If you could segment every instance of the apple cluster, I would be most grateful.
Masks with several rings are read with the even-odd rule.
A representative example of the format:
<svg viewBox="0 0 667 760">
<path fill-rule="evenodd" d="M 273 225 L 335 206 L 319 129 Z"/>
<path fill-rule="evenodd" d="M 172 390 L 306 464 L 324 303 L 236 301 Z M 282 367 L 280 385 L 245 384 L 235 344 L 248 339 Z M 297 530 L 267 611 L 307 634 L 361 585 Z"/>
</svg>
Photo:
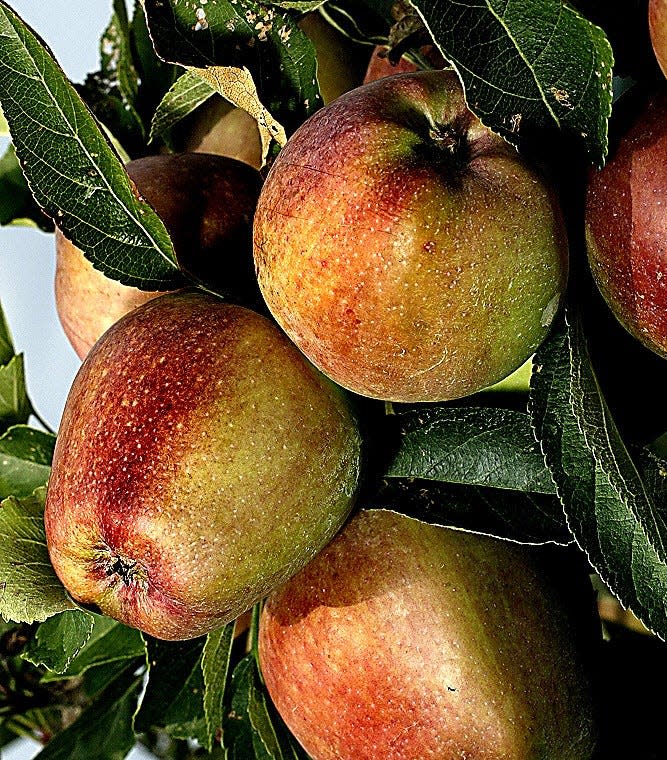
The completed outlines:
<svg viewBox="0 0 667 760">
<path fill-rule="evenodd" d="M 293 133 L 267 173 L 261 172 L 261 145 L 248 116 L 226 106 L 200 126 L 189 152 L 136 159 L 125 167 L 137 189 L 166 223 L 181 269 L 194 287 L 167 293 L 143 292 L 109 280 L 62 233 L 57 234 L 56 298 L 63 327 L 83 363 L 72 388 L 59 432 L 44 513 L 49 551 L 55 571 L 76 601 L 159 638 L 185 640 L 229 623 L 264 598 L 258 651 L 267 688 L 283 719 L 313 760 L 459 758 L 585 760 L 595 755 L 597 739 L 593 681 L 587 654 L 598 633 L 587 593 L 575 601 L 561 591 L 572 582 L 547 563 L 548 551 L 434 526 L 396 513 L 365 487 L 366 439 L 357 411 L 364 398 L 411 403 L 442 402 L 469 396 L 507 377 L 530 358 L 544 340 L 562 303 L 568 278 L 568 239 L 558 196 L 546 175 L 469 111 L 458 77 L 448 69 L 396 71 L 375 55 L 361 87 L 333 86 L 330 102 Z M 667 169 L 667 99 L 658 94 L 622 140 L 605 169 L 591 174 L 586 201 L 586 237 L 592 273 L 616 316 L 641 342 L 667 358 L 666 216 L 660 212 Z M 655 52 L 664 67 L 667 2 L 650 3 Z"/>
</svg>

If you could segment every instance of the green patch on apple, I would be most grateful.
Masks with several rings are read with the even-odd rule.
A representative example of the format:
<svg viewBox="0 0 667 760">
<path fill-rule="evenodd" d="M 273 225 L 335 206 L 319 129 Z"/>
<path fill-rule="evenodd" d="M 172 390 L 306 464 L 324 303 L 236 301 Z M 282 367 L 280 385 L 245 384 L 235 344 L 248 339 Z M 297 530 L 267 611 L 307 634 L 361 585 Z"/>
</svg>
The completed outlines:
<svg viewBox="0 0 667 760">
<path fill-rule="evenodd" d="M 192 290 L 156 298 L 122 318 L 100 339 L 86 359 L 69 395 L 56 446 L 45 515 L 50 557 L 59 576 L 77 601 L 160 638 L 179 639 L 201 635 L 231 621 L 305 564 L 335 534 L 353 506 L 359 476 L 361 443 L 356 423 L 343 394 L 310 366 L 271 322 L 259 314 Z"/>
<path fill-rule="evenodd" d="M 333 380 L 358 394 L 391 401 L 426 402 L 449 400 L 467 396 L 505 378 L 527 360 L 547 334 L 560 303 L 567 278 L 568 242 L 557 198 L 545 178 L 528 165 L 511 146 L 477 120 L 467 108 L 459 81 L 451 71 L 410 73 L 381 79 L 342 96 L 303 124 L 277 158 L 261 191 L 254 223 L 254 247 L 259 286 L 274 317 L 305 355 Z"/>
</svg>

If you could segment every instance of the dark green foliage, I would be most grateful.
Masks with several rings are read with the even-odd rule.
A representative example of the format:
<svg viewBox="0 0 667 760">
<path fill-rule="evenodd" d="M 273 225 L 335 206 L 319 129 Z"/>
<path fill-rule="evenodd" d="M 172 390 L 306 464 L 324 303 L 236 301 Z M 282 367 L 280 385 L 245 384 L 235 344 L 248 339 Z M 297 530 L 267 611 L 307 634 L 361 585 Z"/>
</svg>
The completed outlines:
<svg viewBox="0 0 667 760">
<path fill-rule="evenodd" d="M 646 52 L 645 24 L 624 24 L 627 3 L 548 0 L 503 1 L 395 0 L 287 0 L 261 4 L 253 0 L 211 0 L 201 5 L 165 0 L 137 1 L 130 16 L 122 0 L 115 0 L 100 46 L 100 65 L 81 86 L 72 86 L 39 38 L 0 0 L 0 100 L 14 143 L 0 160 L 0 225 L 23 220 L 51 230 L 55 221 L 108 277 L 149 290 L 183 285 L 166 229 L 148 205 L 136 197 L 121 162 L 178 145 L 178 132 L 213 92 L 189 67 L 247 66 L 263 104 L 290 134 L 321 105 L 313 44 L 297 25 L 300 14 L 316 10 L 351 38 L 370 46 L 387 41 L 418 60 L 421 44 L 434 43 L 461 76 L 470 107 L 491 127 L 522 148 L 526 144 L 568 187 L 566 210 L 572 230 L 582 229 L 577 200 L 588 165 L 602 163 L 607 151 L 612 73 L 634 79 L 616 79 L 617 90 L 651 88 L 658 80 L 655 63 Z M 385 411 L 373 402 L 359 404 L 373 449 L 363 498 L 368 505 L 392 509 L 426 521 L 523 542 L 577 544 L 614 594 L 662 637 L 667 636 L 667 462 L 667 444 L 650 451 L 645 433 L 664 434 L 663 413 L 648 416 L 647 404 L 625 402 L 626 386 L 601 375 L 618 372 L 600 331 L 574 301 L 535 358 L 530 395 L 480 394 L 470 401 Z M 138 740 L 166 758 L 220 757 L 229 760 L 308 760 L 274 709 L 261 678 L 257 654 L 257 608 L 248 636 L 229 625 L 200 639 L 163 643 L 74 605 L 49 563 L 43 524 L 43 501 L 55 436 L 27 425 L 33 410 L 26 390 L 23 357 L 16 354 L 4 316 L 0 313 L 0 615 L 0 746 L 21 733 L 49 742 L 39 758 L 121 760 Z M 642 727 L 642 743 L 625 742 L 619 727 L 625 715 L 619 710 L 606 741 L 641 760 L 662 756 L 659 739 Z M 608 655 L 622 652 L 621 680 L 635 679 L 627 643 L 613 632 Z M 577 146 L 572 170 L 550 154 L 554 143 Z M 632 397 L 654 398 L 661 381 L 649 378 L 633 386 Z M 645 670 L 664 653 L 663 645 L 653 639 L 650 660 L 639 659 Z M 614 73 L 611 49 L 603 31 L 590 21 L 602 24 L 622 58 Z M 609 678 L 609 715 L 615 715 L 619 685 Z M 578 277 L 582 254 L 574 241 L 572 277 Z M 632 14 L 644 14 L 647 3 L 631 0 Z"/>
</svg>

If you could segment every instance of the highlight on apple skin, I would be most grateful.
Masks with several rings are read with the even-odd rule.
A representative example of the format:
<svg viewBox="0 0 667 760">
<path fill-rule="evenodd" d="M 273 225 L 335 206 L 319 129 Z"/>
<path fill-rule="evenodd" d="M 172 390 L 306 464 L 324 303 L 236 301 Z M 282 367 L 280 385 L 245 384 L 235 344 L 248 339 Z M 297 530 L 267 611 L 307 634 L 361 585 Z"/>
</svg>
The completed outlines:
<svg viewBox="0 0 667 760">
<path fill-rule="evenodd" d="M 204 281 L 211 287 L 234 292 L 240 297 L 257 298 L 252 258 L 251 226 L 254 210 L 261 186 L 260 174 L 245 164 L 229 158 L 204 154 L 151 155 L 131 162 L 125 167 L 138 191 L 161 217 L 173 241 L 178 262 L 182 269 L 196 280 Z M 79 357 L 84 358 L 97 339 L 123 315 L 161 293 L 144 291 L 124 285 L 107 277 L 93 266 L 82 251 L 57 230 L 56 247 L 55 297 L 58 314 L 65 333 Z"/>
<path fill-rule="evenodd" d="M 262 613 L 259 636 L 260 665 L 270 695 L 283 720 L 313 760 L 459 760 L 590 760 L 598 742 L 591 656 L 601 638 L 588 576 L 578 576 L 580 594 L 571 583 L 572 569 L 559 579 L 545 572 L 540 548 L 523 546 L 427 524 L 390 511 L 370 510 L 357 513 L 338 536 L 303 570 L 269 596 Z"/>
<path fill-rule="evenodd" d="M 465 396 L 497 382 L 519 367 L 544 339 L 560 304 L 567 277 L 567 240 L 560 209 L 550 186 L 509 144 L 489 130 L 467 109 L 459 82 L 451 71 L 436 71 L 389 76 L 349 92 L 315 114 L 298 129 L 277 158 L 260 193 L 253 229 L 255 262 L 261 291 L 273 316 L 306 356 L 334 381 L 359 394 L 392 401 L 440 401 Z"/>
<path fill-rule="evenodd" d="M 610 309 L 625 328 L 647 347 L 667 359 L 667 187 L 667 95 L 663 92 L 652 99 L 640 113 L 603 169 L 591 174 L 586 194 L 586 240 L 589 261 L 594 278 Z"/>
<path fill-rule="evenodd" d="M 649 0 L 648 11 L 649 27 L 652 46 L 657 60 L 663 73 L 667 76 L 667 0 Z"/>
<path fill-rule="evenodd" d="M 232 620 L 306 564 L 336 534 L 352 507 L 359 477 L 361 441 L 344 393 L 313 368 L 272 322 L 262 315 L 197 291 L 182 291 L 151 300 L 117 322 L 95 345 L 77 375 L 66 404 L 55 451 L 45 507 L 47 545 L 55 571 L 76 601 L 159 638 L 184 639 L 199 636 Z"/>
</svg>

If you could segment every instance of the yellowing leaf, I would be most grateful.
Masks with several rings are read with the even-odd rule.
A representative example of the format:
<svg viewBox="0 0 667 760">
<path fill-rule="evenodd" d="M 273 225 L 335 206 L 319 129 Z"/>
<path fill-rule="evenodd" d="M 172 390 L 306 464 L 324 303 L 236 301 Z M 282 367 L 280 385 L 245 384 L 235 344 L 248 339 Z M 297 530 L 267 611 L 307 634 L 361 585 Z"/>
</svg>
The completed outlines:
<svg viewBox="0 0 667 760">
<path fill-rule="evenodd" d="M 191 69 L 225 98 L 234 105 L 248 112 L 257 122 L 259 128 L 262 146 L 262 165 L 266 164 L 266 159 L 272 138 L 283 147 L 287 141 L 285 129 L 270 113 L 260 101 L 255 83 L 249 70 L 245 67 L 241 68 L 229 66 L 212 67 Z"/>
</svg>

